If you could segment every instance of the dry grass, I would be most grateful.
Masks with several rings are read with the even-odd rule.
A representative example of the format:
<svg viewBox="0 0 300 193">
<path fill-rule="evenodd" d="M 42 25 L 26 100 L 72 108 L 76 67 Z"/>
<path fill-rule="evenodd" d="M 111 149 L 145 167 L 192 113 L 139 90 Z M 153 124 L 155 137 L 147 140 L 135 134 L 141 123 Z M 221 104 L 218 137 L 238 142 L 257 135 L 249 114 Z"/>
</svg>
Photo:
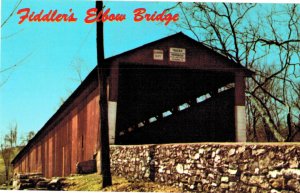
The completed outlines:
<svg viewBox="0 0 300 193">
<path fill-rule="evenodd" d="M 89 175 L 76 175 L 69 177 L 66 178 L 63 182 L 63 190 L 72 191 L 96 191 L 101 189 L 101 181 L 102 181 L 99 175 L 95 174 L 91 174 Z"/>
<path fill-rule="evenodd" d="M 182 192 L 180 189 L 168 186 L 167 186 L 152 182 L 141 182 L 143 181 L 135 182 L 131 182 L 125 179 L 125 178 L 113 176 L 112 181 L 113 179 L 113 185 L 109 187 L 102 189 L 101 184 L 102 186 L 102 179 L 100 175 L 96 174 L 92 174 L 88 175 L 78 175 L 66 178 L 64 182 L 63 190 L 82 191 L 97 191 L 120 192 Z"/>
</svg>

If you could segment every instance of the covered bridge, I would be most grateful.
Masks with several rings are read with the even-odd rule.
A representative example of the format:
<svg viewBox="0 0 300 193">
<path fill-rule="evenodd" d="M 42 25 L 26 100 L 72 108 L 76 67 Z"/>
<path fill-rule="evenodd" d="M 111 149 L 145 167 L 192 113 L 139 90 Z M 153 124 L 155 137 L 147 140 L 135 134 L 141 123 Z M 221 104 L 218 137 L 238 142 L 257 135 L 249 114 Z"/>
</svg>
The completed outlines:
<svg viewBox="0 0 300 193">
<path fill-rule="evenodd" d="M 110 144 L 138 144 L 196 142 L 203 142 L 246 141 L 245 106 L 245 85 L 244 78 L 251 75 L 251 71 L 219 54 L 182 33 L 178 33 L 104 60 L 107 71 L 109 134 Z M 76 163 L 87 160 L 94 159 L 99 149 L 99 101 L 99 86 L 96 67 L 59 109 L 46 123 L 38 133 L 29 142 L 12 161 L 15 172 L 23 173 L 32 172 L 41 172 L 45 177 L 60 176 L 65 176 L 76 172 Z"/>
</svg>

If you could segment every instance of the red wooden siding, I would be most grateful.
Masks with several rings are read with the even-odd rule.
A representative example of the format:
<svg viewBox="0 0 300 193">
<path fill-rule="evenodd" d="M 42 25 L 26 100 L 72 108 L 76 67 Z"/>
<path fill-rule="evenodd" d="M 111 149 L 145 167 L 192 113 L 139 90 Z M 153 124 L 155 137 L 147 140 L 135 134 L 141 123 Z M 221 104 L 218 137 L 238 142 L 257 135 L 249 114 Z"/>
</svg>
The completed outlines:
<svg viewBox="0 0 300 193">
<path fill-rule="evenodd" d="M 77 136 L 78 130 L 78 117 L 77 113 L 73 112 L 72 115 L 71 121 L 72 137 L 71 135 L 72 141 L 72 147 L 71 163 L 77 163 L 78 159 L 77 154 L 78 149 L 77 144 L 78 146 L 78 139 L 77 141 L 78 135 Z M 75 173 L 76 171 L 76 166 L 77 165 L 73 164 L 71 166 L 71 173 Z"/>
<path fill-rule="evenodd" d="M 95 68 L 55 114 L 50 119 L 34 138 L 17 156 L 13 161 L 14 168 L 20 172 L 42 172 L 47 177 L 68 175 L 76 172 L 76 163 L 82 161 L 92 159 L 99 148 L 99 120 L 100 116 L 99 109 L 99 93 L 97 72 L 97 68 Z M 179 33 L 148 44 L 116 56 L 107 59 L 105 64 L 109 69 L 109 101 L 118 102 L 116 125 L 116 142 L 118 142 L 117 136 L 120 131 L 128 128 L 126 124 L 120 124 L 120 120 L 136 116 L 136 111 L 127 108 L 135 105 L 137 101 L 121 100 L 129 92 L 126 86 L 122 91 L 122 86 L 125 82 L 124 73 L 124 69 L 135 68 L 138 64 L 140 68 L 155 67 L 156 69 L 165 68 L 172 70 L 182 68 L 199 72 L 217 72 L 221 74 L 226 73 L 226 81 L 238 73 L 249 76 L 251 72 L 247 70 L 239 64 L 237 64 L 218 54 L 181 33 Z M 178 104 L 173 101 L 175 101 L 173 96 L 172 100 L 164 95 L 165 90 L 161 88 L 162 92 L 155 98 L 160 99 L 155 104 L 143 109 L 141 118 L 131 121 L 130 124 L 135 124 L 136 121 L 144 120 L 148 115 L 163 112 L 164 108 L 161 104 L 167 100 L 173 102 L 165 106 L 169 108 L 182 103 L 181 96 L 185 99 L 189 99 L 190 95 L 178 95 Z M 169 60 L 170 47 L 186 49 L 186 62 L 177 62 Z M 164 51 L 164 60 L 153 60 L 153 49 L 159 49 Z M 144 105 L 150 104 L 148 98 L 147 91 L 141 96 Z M 169 76 L 165 81 L 163 77 L 157 84 L 161 83 L 167 87 L 172 76 Z M 187 79 L 191 76 L 186 76 L 188 83 L 190 90 L 194 90 L 193 80 Z M 197 92 L 203 90 L 208 91 L 205 85 L 202 85 Z M 127 85 L 132 84 L 136 78 L 134 78 Z M 156 76 L 148 75 L 149 80 Z M 199 94 L 191 92 L 192 96 Z M 127 111 L 133 112 L 131 116 Z M 136 92 L 131 92 L 132 97 Z M 165 77 L 165 73 L 160 76 Z M 138 89 L 139 84 L 135 84 Z M 162 102 L 163 95 L 165 98 Z M 151 109 L 150 113 L 146 112 Z"/>
<path fill-rule="evenodd" d="M 34 145 L 30 147 L 29 151 L 15 164 L 14 171 L 22 173 L 35 172 L 41 172 L 45 177 L 60 176 L 66 176 L 76 172 L 76 162 L 93 159 L 95 153 L 97 152 L 99 135 L 99 108 L 98 104 L 99 98 L 98 89 L 96 80 L 95 80 L 89 84 L 87 88 L 80 93 L 78 97 L 74 99 L 72 103 L 62 112 L 57 120 L 49 126 L 43 136 Z"/>
</svg>

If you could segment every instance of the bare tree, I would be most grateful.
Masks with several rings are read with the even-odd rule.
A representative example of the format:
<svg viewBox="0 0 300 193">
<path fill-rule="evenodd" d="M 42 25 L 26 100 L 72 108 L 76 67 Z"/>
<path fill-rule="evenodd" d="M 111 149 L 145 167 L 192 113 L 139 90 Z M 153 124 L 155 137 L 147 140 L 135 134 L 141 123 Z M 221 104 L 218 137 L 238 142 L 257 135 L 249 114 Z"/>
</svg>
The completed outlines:
<svg viewBox="0 0 300 193">
<path fill-rule="evenodd" d="M 277 141 L 292 141 L 299 130 L 296 126 L 299 112 L 299 100 L 297 100 L 299 95 L 299 89 L 297 89 L 296 80 L 300 76 L 299 69 L 300 65 L 299 60 L 300 43 L 299 34 L 299 7 L 294 4 L 278 7 L 274 6 L 266 16 L 264 23 L 260 23 L 264 30 L 264 36 L 260 35 L 256 35 L 255 40 L 256 44 L 266 48 L 277 58 L 274 64 L 264 68 L 262 64 L 256 66 L 256 77 L 251 80 L 255 83 L 255 86 L 249 88 L 252 97 L 261 104 L 260 105 L 267 114 L 267 116 L 271 123 L 267 125 L 269 129 L 274 131 L 271 132 Z M 276 131 L 280 134 L 282 138 L 276 137 Z M 252 98 L 250 102 L 254 103 Z"/>
<path fill-rule="evenodd" d="M 17 124 L 15 123 L 16 124 L 11 124 L 9 127 L 9 133 L 4 136 L 4 139 L 2 144 L 0 144 L 1 155 L 4 163 L 5 173 L 5 177 L 7 182 L 10 178 L 10 175 L 12 168 L 10 163 L 12 158 L 14 154 L 14 147 L 16 147 L 17 141 Z"/>
<path fill-rule="evenodd" d="M 13 123 L 15 124 L 10 124 L 8 132 L 9 133 L 5 135 L 2 144 L 0 144 L 0 149 L 2 158 L 4 163 L 5 173 L 5 178 L 7 182 L 10 178 L 12 171 L 11 160 L 14 156 L 16 151 L 15 152 L 15 148 L 17 145 L 17 132 L 18 128 L 17 123 Z"/>
<path fill-rule="evenodd" d="M 199 41 L 239 64 L 249 68 L 255 72 L 255 76 L 247 80 L 246 87 L 248 96 L 246 102 L 247 112 L 248 132 L 249 140 L 286 141 L 291 141 L 299 130 L 297 125 L 299 110 L 299 91 L 295 80 L 300 77 L 300 56 L 299 21 L 300 17 L 299 12 L 299 5 L 293 4 L 284 5 L 282 4 L 272 6 L 259 4 L 205 3 L 196 2 L 198 3 L 179 3 L 173 9 L 181 10 L 185 20 L 176 25 L 181 28 L 192 34 Z M 261 9 L 264 9 L 265 15 L 262 14 Z M 264 132 L 264 140 L 260 137 Z"/>
<path fill-rule="evenodd" d="M 13 150 L 12 149 L 8 144 L 5 143 L 0 145 L 1 155 L 4 163 L 5 173 L 5 178 L 7 182 L 10 178 L 11 163 L 12 153 Z"/>
<path fill-rule="evenodd" d="M 24 57 L 22 58 L 14 64 L 8 66 L 8 67 L 0 69 L 0 73 L 4 78 L 4 74 L 7 74 L 5 78 L 2 80 L 1 80 L 0 84 L 0 88 L 4 85 L 6 84 L 9 79 L 11 75 L 17 67 L 21 65 L 31 56 L 33 52 L 30 53 Z"/>
<path fill-rule="evenodd" d="M 3 78 L 4 79 L 0 81 L 0 88 L 7 83 L 12 74 L 14 70 L 28 59 L 32 54 L 32 52 L 31 52 L 25 56 L 15 63 L 11 64 L 7 64 L 6 67 L 3 67 L 4 65 L 2 64 L 2 68 L 0 68 L 0 73 Z M 16 13 L 16 11 L 22 2 L 24 0 L 18 0 L 14 7 L 13 8 L 10 12 L 10 14 L 5 18 L 1 24 L 1 29 L 3 28 Z M 15 35 L 24 30 L 25 29 L 21 29 L 20 31 L 4 36 L 1 36 L 1 40 L 3 41 Z M 5 77 L 4 75 L 5 73 Z"/>
<path fill-rule="evenodd" d="M 21 139 L 21 145 L 23 146 L 27 144 L 35 135 L 35 132 L 33 131 L 28 132 L 25 136 L 24 135 Z"/>
<path fill-rule="evenodd" d="M 11 12 L 7 18 L 3 20 L 2 25 L 1 23 L 1 28 L 5 25 L 14 14 L 19 6 L 21 4 L 22 0 L 19 0 L 16 4 Z"/>
<path fill-rule="evenodd" d="M 9 127 L 9 134 L 6 134 L 4 138 L 4 143 L 9 145 L 9 147 L 16 147 L 17 141 L 17 127 L 18 127 L 16 123 L 15 124 L 11 124 Z"/>
<path fill-rule="evenodd" d="M 75 58 L 72 62 L 72 67 L 76 73 L 77 78 L 72 80 L 75 80 L 77 82 L 82 83 L 84 79 L 83 74 L 83 68 L 85 67 L 84 64 L 84 60 L 81 58 Z"/>
</svg>

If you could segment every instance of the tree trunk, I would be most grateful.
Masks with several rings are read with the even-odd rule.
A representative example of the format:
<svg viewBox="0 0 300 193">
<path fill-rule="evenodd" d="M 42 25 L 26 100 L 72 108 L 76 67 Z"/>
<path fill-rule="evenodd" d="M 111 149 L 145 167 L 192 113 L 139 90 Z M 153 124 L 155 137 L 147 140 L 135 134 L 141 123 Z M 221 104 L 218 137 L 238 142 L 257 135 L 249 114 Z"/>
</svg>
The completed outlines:
<svg viewBox="0 0 300 193">
<path fill-rule="evenodd" d="M 9 180 L 9 168 L 6 167 L 5 169 L 5 173 L 6 181 L 7 183 Z"/>
<path fill-rule="evenodd" d="M 262 108 L 258 103 L 254 97 L 253 93 L 252 95 L 253 97 L 250 98 L 252 103 L 257 110 L 261 116 L 265 123 L 268 127 L 270 131 L 273 135 L 275 139 L 279 142 L 284 142 L 285 140 L 283 136 L 275 129 L 275 126 L 272 121 L 271 121 L 269 116 L 267 115 L 266 114 Z"/>
</svg>

